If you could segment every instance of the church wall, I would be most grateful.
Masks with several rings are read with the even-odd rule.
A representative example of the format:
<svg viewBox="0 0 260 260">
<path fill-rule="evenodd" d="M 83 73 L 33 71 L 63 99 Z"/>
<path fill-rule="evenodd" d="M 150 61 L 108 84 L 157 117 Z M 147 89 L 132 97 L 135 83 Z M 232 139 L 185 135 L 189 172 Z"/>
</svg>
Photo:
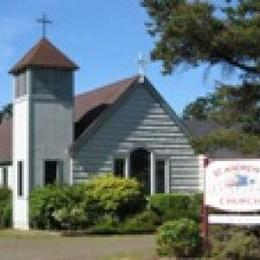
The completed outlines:
<svg viewBox="0 0 260 260">
<path fill-rule="evenodd" d="M 73 77 L 72 72 L 68 71 L 50 70 L 39 69 L 37 70 L 33 70 L 32 77 L 31 126 L 31 145 L 32 171 L 32 178 L 31 180 L 32 186 L 42 186 L 44 181 L 44 160 L 53 160 L 62 162 L 62 172 L 59 178 L 60 182 L 68 182 L 70 169 L 69 162 L 69 157 L 67 152 L 68 146 L 72 143 L 73 137 L 73 100 L 72 96 L 73 88 Z"/>
<path fill-rule="evenodd" d="M 134 148 L 143 147 L 155 153 L 155 157 L 161 157 L 169 159 L 170 177 L 170 191 L 188 191 L 197 190 L 199 186 L 199 161 L 184 134 L 177 125 L 148 91 L 143 86 L 138 86 L 118 107 L 108 119 L 88 139 L 79 149 L 75 155 L 73 160 L 74 182 L 87 180 L 91 176 L 100 173 L 113 172 L 113 158 L 128 155 Z"/>
<path fill-rule="evenodd" d="M 56 69 L 32 69 L 32 80 L 33 84 L 32 89 L 32 94 L 34 98 L 39 98 L 61 100 L 67 100 L 71 101 L 71 98 L 73 94 L 72 81 L 73 83 L 73 75 L 72 71 Z"/>
</svg>

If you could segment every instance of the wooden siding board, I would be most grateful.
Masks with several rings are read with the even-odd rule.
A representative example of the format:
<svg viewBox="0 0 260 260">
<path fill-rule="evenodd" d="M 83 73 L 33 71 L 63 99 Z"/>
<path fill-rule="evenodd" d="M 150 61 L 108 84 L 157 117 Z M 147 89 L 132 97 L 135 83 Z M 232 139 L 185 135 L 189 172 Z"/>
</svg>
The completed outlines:
<svg viewBox="0 0 260 260">
<path fill-rule="evenodd" d="M 162 156 L 170 159 L 170 190 L 174 191 L 177 186 L 176 190 L 188 188 L 189 191 L 194 186 L 197 191 L 198 179 L 198 159 L 185 136 L 175 123 L 154 98 L 144 87 L 140 86 L 133 91 L 103 124 L 81 147 L 77 152 L 73 161 L 74 174 L 74 178 L 76 182 L 87 179 L 94 174 L 108 172 L 112 172 L 113 168 L 113 158 L 119 154 L 126 155 L 133 149 L 137 147 L 144 147 L 154 151 L 156 156 Z M 189 176 L 190 180 L 185 177 Z M 183 174 L 184 178 L 180 178 Z"/>
</svg>

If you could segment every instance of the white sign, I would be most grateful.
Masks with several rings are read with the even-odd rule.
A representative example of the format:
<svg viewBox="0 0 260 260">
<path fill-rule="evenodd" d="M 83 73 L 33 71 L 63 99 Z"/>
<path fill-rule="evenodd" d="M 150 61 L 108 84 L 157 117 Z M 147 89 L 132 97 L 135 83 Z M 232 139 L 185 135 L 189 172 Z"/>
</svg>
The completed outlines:
<svg viewBox="0 0 260 260">
<path fill-rule="evenodd" d="M 260 211 L 260 160 L 229 160 L 225 161 L 214 161 L 206 168 L 204 181 L 205 193 L 205 204 L 225 211 L 242 212 Z"/>
<path fill-rule="evenodd" d="M 260 216 L 250 215 L 244 216 L 246 215 L 241 216 L 237 215 L 223 215 L 219 214 L 217 215 L 211 214 L 213 215 L 209 215 L 208 222 L 209 220 L 209 224 L 224 224 L 243 225 L 260 225 Z"/>
</svg>

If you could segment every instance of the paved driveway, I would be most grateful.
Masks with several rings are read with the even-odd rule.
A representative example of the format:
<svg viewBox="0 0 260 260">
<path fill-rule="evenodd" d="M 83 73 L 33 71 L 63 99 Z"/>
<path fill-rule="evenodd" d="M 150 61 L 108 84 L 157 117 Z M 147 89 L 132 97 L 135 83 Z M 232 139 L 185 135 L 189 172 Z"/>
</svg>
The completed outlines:
<svg viewBox="0 0 260 260">
<path fill-rule="evenodd" d="M 57 235 L 43 234 L 30 234 L 23 235 L 16 233 L 7 234 L 4 232 L 0 231 L 0 259 L 3 260 L 83 260 L 87 259 L 91 260 L 100 259 L 122 259 L 126 260 L 139 259 L 157 259 L 154 257 L 155 239 L 154 235 L 142 235 L 120 236 L 101 236 L 79 237 L 61 237 Z"/>
</svg>

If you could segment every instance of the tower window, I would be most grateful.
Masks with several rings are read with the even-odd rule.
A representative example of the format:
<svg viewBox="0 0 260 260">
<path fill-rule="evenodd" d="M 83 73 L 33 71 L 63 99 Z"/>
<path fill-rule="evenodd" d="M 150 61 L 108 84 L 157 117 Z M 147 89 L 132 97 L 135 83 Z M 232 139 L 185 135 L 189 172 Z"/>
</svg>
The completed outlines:
<svg viewBox="0 0 260 260">
<path fill-rule="evenodd" d="M 23 174 L 24 176 L 23 167 L 23 163 L 22 161 L 18 161 L 17 166 L 17 192 L 18 196 L 23 196 L 23 181 L 24 177 Z"/>
<path fill-rule="evenodd" d="M 8 186 L 8 171 L 6 167 L 4 167 L 2 171 L 2 185 L 4 186 Z"/>
<path fill-rule="evenodd" d="M 18 98 L 27 94 L 26 77 L 26 73 L 23 73 L 21 74 L 17 76 L 16 75 L 15 86 L 15 98 Z"/>
</svg>

